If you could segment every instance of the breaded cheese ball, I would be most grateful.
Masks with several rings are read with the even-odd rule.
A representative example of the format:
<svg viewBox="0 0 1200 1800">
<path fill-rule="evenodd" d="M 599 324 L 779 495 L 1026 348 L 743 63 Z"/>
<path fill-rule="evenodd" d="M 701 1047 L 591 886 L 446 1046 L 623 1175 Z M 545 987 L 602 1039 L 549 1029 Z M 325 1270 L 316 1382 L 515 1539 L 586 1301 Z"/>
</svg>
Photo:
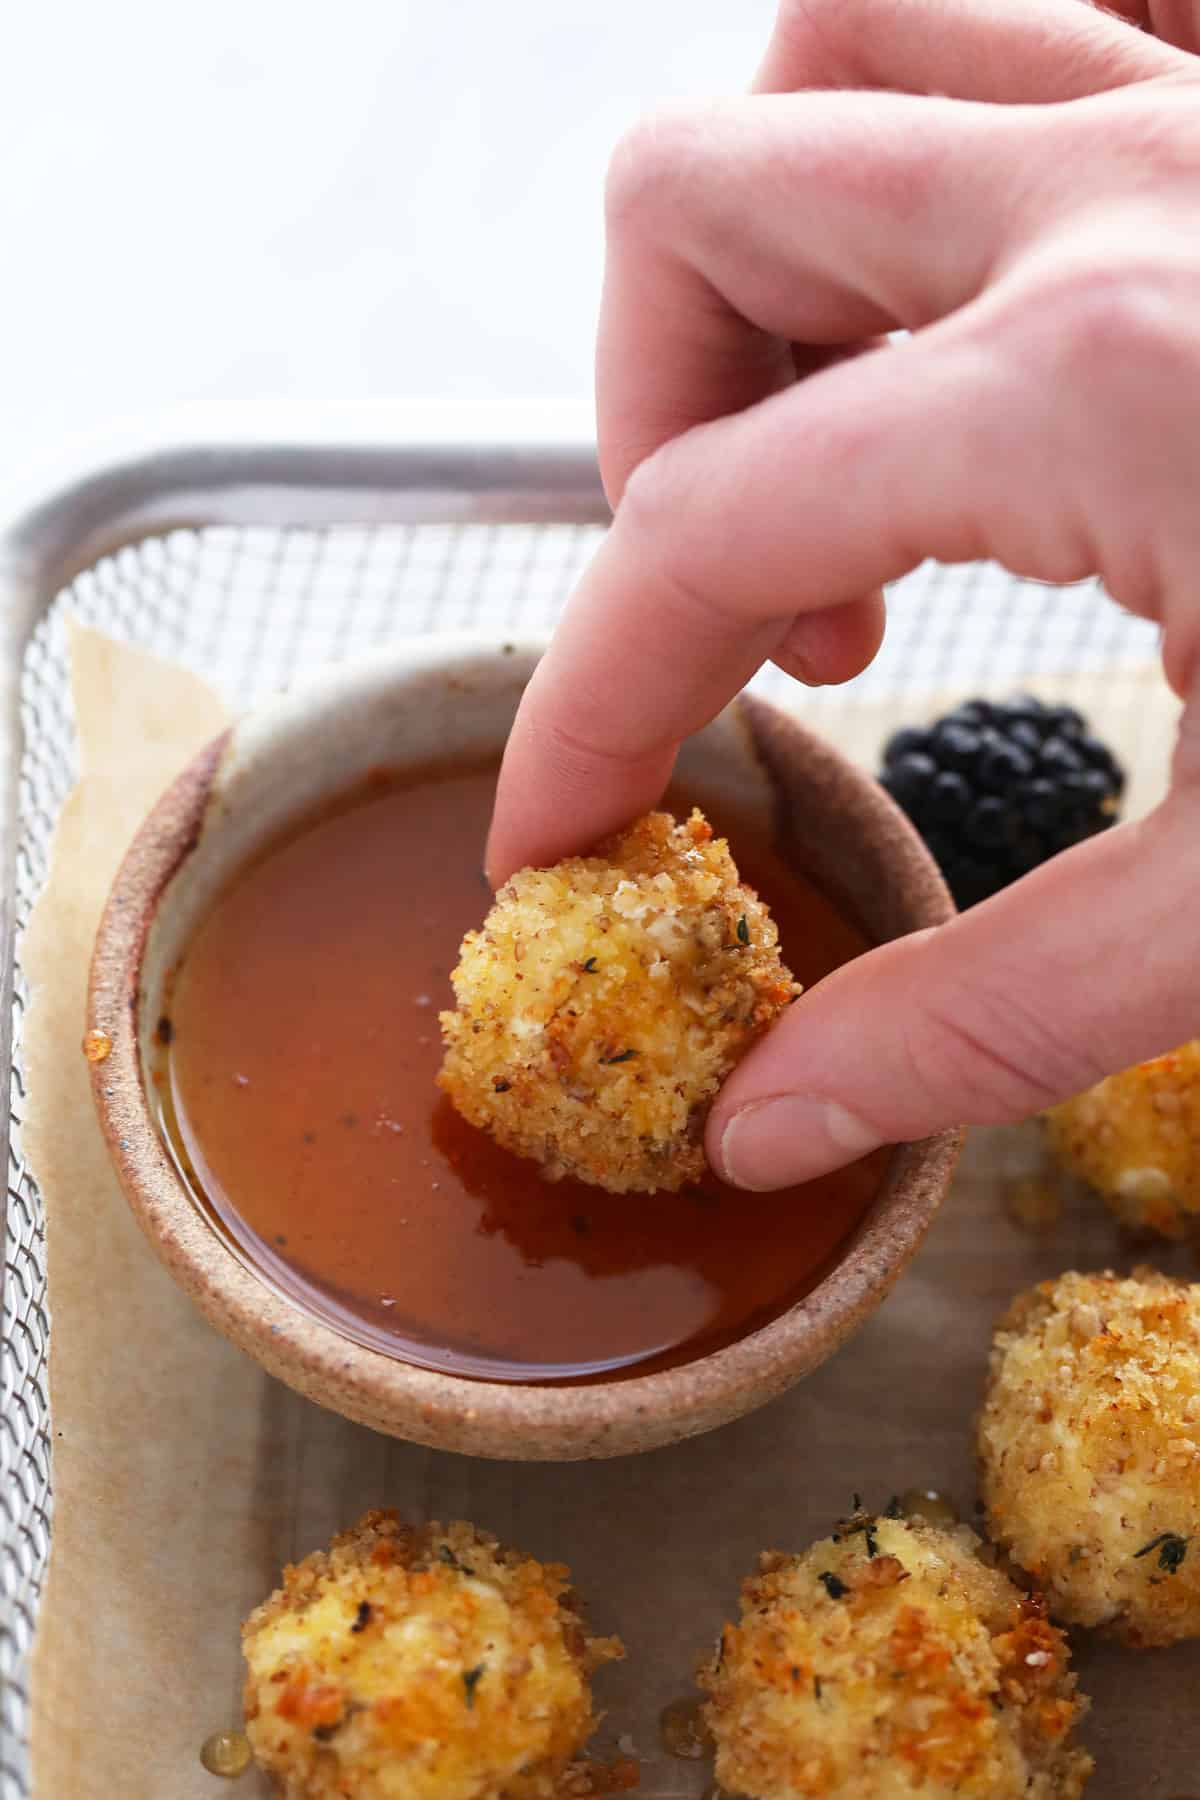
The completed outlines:
<svg viewBox="0 0 1200 1800">
<path fill-rule="evenodd" d="M 979 1559 L 980 1541 L 967 1527 L 858 1514 L 799 1556 L 768 1555 L 743 1589 L 740 1623 L 726 1627 L 715 1656 L 699 1676 L 710 1697 L 704 1713 L 716 1743 L 716 1772 L 721 1788 L 754 1800 L 959 1800 L 1076 1800 L 1092 1770 L 1091 1758 L 1068 1740 L 1087 1703 L 1077 1697 L 1064 1636 L 1003 1573 Z"/>
<path fill-rule="evenodd" d="M 287 1800 L 545 1800 L 594 1727 L 589 1678 L 594 1667 L 623 1654 L 617 1640 L 589 1640 L 566 1585 L 569 1571 L 505 1549 L 467 1523 L 409 1529 L 391 1512 L 375 1511 L 321 1550 L 285 1570 L 283 1586 L 250 1615 L 243 1628 L 246 1730 L 257 1762 Z"/>
<path fill-rule="evenodd" d="M 1019 1297 L 997 1329 L 979 1435 L 981 1483 L 992 1538 L 1043 1587 L 1052 1614 L 1067 1623 L 1102 1628 L 1131 1645 L 1149 1647 L 1200 1635 L 1200 1288 L 1143 1269 L 1132 1278 L 1068 1273 Z"/>
<path fill-rule="evenodd" d="M 754 891 L 741 884 L 727 844 L 696 810 L 683 825 L 664 812 L 647 815 L 588 857 L 568 859 L 546 870 L 522 869 L 501 889 L 482 928 L 467 934 L 452 978 L 458 1010 L 440 1015 L 446 1048 L 439 1082 L 460 1113 L 512 1151 L 540 1162 L 550 1177 L 570 1175 L 616 1192 L 676 1190 L 704 1173 L 702 1131 L 709 1104 L 732 1067 L 800 990 L 779 956 L 776 926 Z"/>
<path fill-rule="evenodd" d="M 1112 1076 L 1051 1111 L 1045 1120 L 1050 1146 L 1064 1165 L 1099 1191 L 1119 1220 L 1134 1230 L 1152 1230 L 1179 1239 L 1200 1229 L 1200 1040 L 1192 1041 L 1173 1051 Z"/>
</svg>

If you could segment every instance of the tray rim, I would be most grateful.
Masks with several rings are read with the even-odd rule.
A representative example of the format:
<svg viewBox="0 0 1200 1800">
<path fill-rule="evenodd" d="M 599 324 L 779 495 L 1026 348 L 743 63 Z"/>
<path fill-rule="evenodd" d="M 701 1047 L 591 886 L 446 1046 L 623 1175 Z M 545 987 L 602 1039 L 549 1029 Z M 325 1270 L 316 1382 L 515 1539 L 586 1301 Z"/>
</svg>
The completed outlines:
<svg viewBox="0 0 1200 1800">
<path fill-rule="evenodd" d="M 611 515 L 600 486 L 594 452 L 566 443 L 519 446 L 492 440 L 364 446 L 334 440 L 324 447 L 271 442 L 247 446 L 230 441 L 169 447 L 103 465 L 64 484 L 17 519 L 0 540 L 0 605 L 51 584 L 56 593 L 81 571 L 127 543 L 174 529 L 228 524 L 310 528 L 439 522 L 606 523 Z"/>
</svg>

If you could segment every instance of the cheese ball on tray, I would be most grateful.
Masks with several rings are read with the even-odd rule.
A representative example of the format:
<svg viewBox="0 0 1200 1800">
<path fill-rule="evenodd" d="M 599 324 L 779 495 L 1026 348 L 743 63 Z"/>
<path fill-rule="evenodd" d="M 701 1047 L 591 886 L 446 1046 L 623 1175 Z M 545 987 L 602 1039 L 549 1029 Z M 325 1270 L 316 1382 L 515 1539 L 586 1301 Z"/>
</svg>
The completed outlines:
<svg viewBox="0 0 1200 1800">
<path fill-rule="evenodd" d="M 500 891 L 482 929 L 467 934 L 452 978 L 458 1009 L 440 1015 L 447 1050 L 439 1082 L 461 1114 L 510 1150 L 540 1162 L 549 1177 L 569 1175 L 616 1192 L 676 1190 L 704 1173 L 703 1125 L 716 1089 L 748 1048 L 800 991 L 779 955 L 776 927 L 756 894 L 741 883 L 727 844 L 696 810 L 682 825 L 665 812 L 647 815 L 591 855 L 517 873 Z"/>
<path fill-rule="evenodd" d="M 287 1800 L 550 1800 L 594 1725 L 589 1676 L 596 1667 L 623 1654 L 618 1641 L 589 1639 L 567 1586 L 568 1571 L 505 1549 L 467 1523 L 409 1529 L 391 1512 L 372 1512 L 330 1545 L 285 1570 L 283 1586 L 249 1617 L 243 1629 L 246 1731 L 257 1761 Z"/>
<path fill-rule="evenodd" d="M 1132 1277 L 1068 1273 L 1019 1297 L 997 1329 L 979 1435 L 981 1487 L 993 1540 L 1044 1589 L 1052 1615 L 1070 1624 L 1100 1628 L 1138 1648 L 1200 1636 L 1200 1288 L 1145 1270 Z"/>
<path fill-rule="evenodd" d="M 1135 1231 L 1154 1231 L 1175 1239 L 1200 1231 L 1200 1040 L 1196 1040 L 1105 1079 L 1092 1088 L 1051 1110 L 1045 1120 L 1050 1146 L 1066 1168 L 1096 1188 L 1121 1223 Z"/>
<path fill-rule="evenodd" d="M 726 1627 L 715 1655 L 699 1676 L 710 1696 L 705 1715 L 716 1744 L 716 1773 L 722 1789 L 757 1800 L 992 1800 L 1077 1800 L 1091 1771 L 1091 1757 L 1070 1743 L 1070 1732 L 1087 1705 L 1076 1694 L 1064 1636 L 1045 1619 L 1040 1603 L 1021 1594 L 1007 1576 L 980 1559 L 981 1541 L 966 1527 L 857 1514 L 799 1556 L 768 1555 L 743 1590 L 740 1623 Z"/>
</svg>

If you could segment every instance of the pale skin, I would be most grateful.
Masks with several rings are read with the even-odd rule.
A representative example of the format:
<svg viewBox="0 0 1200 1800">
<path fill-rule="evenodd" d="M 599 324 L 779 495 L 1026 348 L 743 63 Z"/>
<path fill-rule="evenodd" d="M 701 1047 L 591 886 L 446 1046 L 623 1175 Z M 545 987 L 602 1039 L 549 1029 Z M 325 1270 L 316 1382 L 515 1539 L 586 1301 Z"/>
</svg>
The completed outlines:
<svg viewBox="0 0 1200 1800">
<path fill-rule="evenodd" d="M 751 96 L 665 112 L 636 127 L 615 151 L 608 187 L 608 259 L 596 366 L 600 457 L 615 524 L 573 597 L 522 705 L 504 760 L 488 853 L 491 879 L 577 851 L 658 801 L 682 737 L 705 722 L 769 659 L 810 685 L 847 680 L 872 659 L 885 623 L 879 589 L 931 555 L 948 562 L 992 557 L 1015 572 L 1059 584 L 1098 574 L 1123 606 L 1162 625 L 1165 674 L 1186 704 L 1167 798 L 1151 816 L 1087 841 L 945 927 L 876 949 L 813 988 L 728 1080 L 708 1123 L 709 1160 L 734 1183 L 765 1190 L 812 1177 L 882 1143 L 918 1139 L 951 1124 L 1014 1121 L 1200 1030 L 1200 0 L 1150 0 L 1117 16 L 1077 0 L 785 0 Z"/>
</svg>

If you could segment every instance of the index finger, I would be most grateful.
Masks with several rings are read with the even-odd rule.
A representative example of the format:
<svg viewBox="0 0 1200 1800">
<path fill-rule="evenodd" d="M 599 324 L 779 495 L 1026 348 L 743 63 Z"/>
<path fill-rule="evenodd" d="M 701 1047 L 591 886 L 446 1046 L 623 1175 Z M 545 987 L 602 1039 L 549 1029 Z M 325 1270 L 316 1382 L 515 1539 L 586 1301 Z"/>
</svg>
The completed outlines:
<svg viewBox="0 0 1200 1800">
<path fill-rule="evenodd" d="M 1200 451 L 1200 425 L 1187 398 L 1195 391 L 1196 345 L 1157 292 L 1150 307 L 1140 275 L 1113 287 L 1111 237 L 1086 218 L 1064 234 L 1068 253 L 1011 258 L 979 295 L 903 342 L 839 364 L 730 417 L 698 426 L 661 449 L 634 473 L 608 537 L 577 590 L 521 707 L 502 770 L 490 849 L 490 873 L 502 878 L 524 862 L 550 862 L 626 822 L 658 799 L 680 739 L 712 716 L 776 647 L 792 619 L 847 602 L 898 577 L 928 556 L 951 563 L 991 558 L 1018 572 L 1057 584 L 1099 573 L 1117 599 L 1164 624 L 1167 655 L 1182 669 L 1195 662 L 1194 569 L 1200 556 L 1200 523 L 1191 475 Z M 1115 108 L 1091 101 L 1097 112 L 1048 115 L 1050 164 L 1071 164 L 1078 146 L 1103 143 Z M 1181 89 L 1155 97 L 1155 104 L 1191 122 L 1193 95 Z M 1129 251 L 1159 254 L 1159 225 L 1150 218 Z M 1115 369 L 1112 380 L 1096 381 L 1097 366 Z M 1131 558 L 1130 541 L 1153 546 Z"/>
<path fill-rule="evenodd" d="M 1010 225 L 1010 209 L 997 187 L 1023 125 L 1000 110 L 910 97 L 823 94 L 806 98 L 765 97 L 712 110 L 700 131 L 682 122 L 689 174 L 684 196 L 672 175 L 646 223 L 662 268 L 652 298 L 668 315 L 703 316 L 704 296 L 733 295 L 748 333 L 750 312 L 788 338 L 838 340 L 893 318 L 908 324 L 950 312 L 978 291 Z M 858 601 L 876 585 L 874 573 L 849 590 L 820 565 L 790 568 L 766 588 L 757 580 L 766 542 L 736 542 L 737 518 L 762 515 L 743 485 L 756 479 L 734 423 L 754 417 L 752 388 L 733 405 L 713 394 L 717 419 L 696 429 L 720 434 L 672 510 L 671 531 L 694 536 L 705 519 L 721 518 L 729 539 L 706 569 L 680 574 L 681 559 L 625 493 L 608 537 L 577 589 L 521 707 L 505 757 L 488 857 L 489 874 L 502 879 L 518 865 L 550 861 L 617 828 L 658 800 L 680 739 L 707 721 L 787 641 L 796 618 Z M 731 376 L 731 343 L 682 341 L 672 355 L 665 326 L 651 358 L 624 352 L 642 375 L 642 415 L 661 391 L 702 392 L 696 358 Z M 797 489 L 814 475 L 814 443 L 802 437 L 787 452 L 797 460 Z M 776 402 L 837 374 L 834 368 L 799 385 L 776 382 Z M 861 367 L 900 355 L 890 349 L 863 353 Z M 962 168 L 952 185 L 941 177 L 947 162 Z M 674 437 L 688 421 L 675 418 L 661 436 Z"/>
<path fill-rule="evenodd" d="M 771 655 L 787 632 L 791 618 L 750 621 L 717 612 L 699 594 L 675 585 L 663 567 L 645 566 L 641 580 L 626 543 L 628 535 L 619 517 L 585 575 L 525 693 L 506 748 L 487 853 L 487 872 L 495 887 L 519 866 L 547 864 L 612 832 L 654 805 L 668 782 L 680 741 L 713 717 Z"/>
</svg>

